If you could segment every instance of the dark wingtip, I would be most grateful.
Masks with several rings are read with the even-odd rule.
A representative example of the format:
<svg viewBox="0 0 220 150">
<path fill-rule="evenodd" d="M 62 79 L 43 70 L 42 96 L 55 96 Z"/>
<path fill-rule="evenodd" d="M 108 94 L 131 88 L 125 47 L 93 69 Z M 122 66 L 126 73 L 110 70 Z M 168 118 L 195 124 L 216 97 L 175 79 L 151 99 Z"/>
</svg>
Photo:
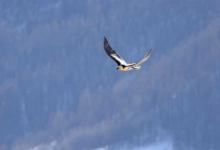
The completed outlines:
<svg viewBox="0 0 220 150">
<path fill-rule="evenodd" d="M 150 54 L 152 52 L 152 48 L 150 49 L 149 49 L 147 53 Z"/>
<path fill-rule="evenodd" d="M 107 48 L 108 44 L 107 38 L 104 36 L 104 47 Z"/>
<path fill-rule="evenodd" d="M 106 36 L 104 36 L 104 42 L 108 42 Z"/>
<path fill-rule="evenodd" d="M 152 48 L 148 51 L 148 55 L 152 55 Z"/>
<path fill-rule="evenodd" d="M 145 56 L 152 55 L 152 49 L 153 48 L 149 49 L 145 55 Z"/>
</svg>

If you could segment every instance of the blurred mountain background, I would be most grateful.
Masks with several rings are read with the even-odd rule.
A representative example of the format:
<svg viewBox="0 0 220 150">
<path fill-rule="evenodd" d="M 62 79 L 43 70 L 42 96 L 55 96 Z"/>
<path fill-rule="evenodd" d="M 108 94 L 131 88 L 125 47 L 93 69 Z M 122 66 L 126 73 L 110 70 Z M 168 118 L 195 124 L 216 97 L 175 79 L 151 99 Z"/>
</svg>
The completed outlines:
<svg viewBox="0 0 220 150">
<path fill-rule="evenodd" d="M 220 150 L 220 91 L 220 0 L 187 0 L 183 1 L 169 0 L 141 0 L 137 1 L 129 0 L 111 0 L 107 1 L 95 0 L 0 0 L 0 150 L 112 150 L 149 150 Z M 103 36 L 107 36 L 112 47 L 128 61 L 134 62 L 140 59 L 148 49 L 153 48 L 153 54 L 149 62 L 143 65 L 142 69 L 135 72 L 121 73 L 116 70 L 116 65 L 105 53 L 103 49 Z"/>
</svg>

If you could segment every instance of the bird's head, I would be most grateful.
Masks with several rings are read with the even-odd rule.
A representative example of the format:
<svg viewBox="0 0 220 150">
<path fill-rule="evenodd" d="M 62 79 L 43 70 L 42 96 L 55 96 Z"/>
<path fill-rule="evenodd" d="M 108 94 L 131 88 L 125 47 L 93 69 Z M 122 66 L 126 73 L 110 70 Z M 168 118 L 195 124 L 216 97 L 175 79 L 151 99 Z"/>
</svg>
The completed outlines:
<svg viewBox="0 0 220 150">
<path fill-rule="evenodd" d="M 122 70 L 124 68 L 121 66 L 117 66 L 116 70 L 117 69 L 118 70 Z"/>
</svg>

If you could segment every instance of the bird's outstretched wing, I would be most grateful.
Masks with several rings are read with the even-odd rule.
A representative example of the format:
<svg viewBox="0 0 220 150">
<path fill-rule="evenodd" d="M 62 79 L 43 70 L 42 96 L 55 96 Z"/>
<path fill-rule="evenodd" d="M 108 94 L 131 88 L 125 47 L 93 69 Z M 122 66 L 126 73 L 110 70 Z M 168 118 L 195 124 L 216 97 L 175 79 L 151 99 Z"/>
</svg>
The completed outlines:
<svg viewBox="0 0 220 150">
<path fill-rule="evenodd" d="M 136 62 L 136 66 L 140 66 L 150 58 L 152 49 L 151 49 L 145 54 L 144 58 L 137 63 Z"/>
<path fill-rule="evenodd" d="M 109 44 L 107 39 L 106 38 L 105 36 L 104 38 L 104 48 L 107 54 L 119 65 L 123 65 L 127 66 L 127 62 L 114 51 Z"/>
</svg>

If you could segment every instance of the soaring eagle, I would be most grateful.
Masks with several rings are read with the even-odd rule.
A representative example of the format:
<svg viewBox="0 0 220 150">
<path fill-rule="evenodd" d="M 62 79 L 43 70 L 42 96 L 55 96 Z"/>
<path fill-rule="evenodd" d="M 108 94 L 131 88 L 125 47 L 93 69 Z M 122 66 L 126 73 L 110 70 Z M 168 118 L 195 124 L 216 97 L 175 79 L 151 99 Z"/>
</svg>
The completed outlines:
<svg viewBox="0 0 220 150">
<path fill-rule="evenodd" d="M 104 38 L 104 48 L 108 56 L 109 56 L 116 62 L 118 66 L 117 65 L 117 70 L 122 71 L 138 70 L 140 69 L 142 64 L 150 58 L 151 54 L 151 49 L 146 53 L 143 59 L 142 59 L 137 63 L 128 63 L 121 57 L 117 54 L 115 50 L 113 50 L 109 44 L 107 39 L 106 38 L 105 36 Z"/>
</svg>

